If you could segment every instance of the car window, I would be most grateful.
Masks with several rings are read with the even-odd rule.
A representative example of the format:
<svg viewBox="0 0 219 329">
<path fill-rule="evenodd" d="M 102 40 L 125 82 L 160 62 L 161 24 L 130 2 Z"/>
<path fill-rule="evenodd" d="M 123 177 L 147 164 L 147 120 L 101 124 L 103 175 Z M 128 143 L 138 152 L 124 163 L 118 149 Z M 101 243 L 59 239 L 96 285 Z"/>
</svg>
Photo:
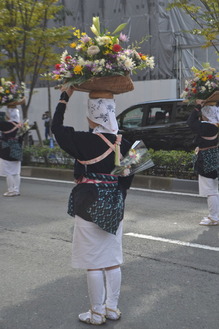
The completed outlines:
<svg viewBox="0 0 219 329">
<path fill-rule="evenodd" d="M 148 114 L 146 122 L 146 125 L 157 125 L 169 123 L 171 118 L 172 108 L 173 105 L 171 104 L 160 104 L 158 105 L 154 105 L 150 106 L 148 110 Z"/>
<path fill-rule="evenodd" d="M 189 106 L 186 104 L 182 103 L 178 103 L 176 107 L 175 122 L 186 121 L 187 121 L 188 118 L 191 112 L 191 106 Z"/>
<path fill-rule="evenodd" d="M 145 109 L 141 106 L 130 110 L 123 115 L 118 118 L 118 123 L 120 128 L 134 128 L 141 127 L 142 125 L 142 121 L 144 113 L 143 109 Z"/>
</svg>

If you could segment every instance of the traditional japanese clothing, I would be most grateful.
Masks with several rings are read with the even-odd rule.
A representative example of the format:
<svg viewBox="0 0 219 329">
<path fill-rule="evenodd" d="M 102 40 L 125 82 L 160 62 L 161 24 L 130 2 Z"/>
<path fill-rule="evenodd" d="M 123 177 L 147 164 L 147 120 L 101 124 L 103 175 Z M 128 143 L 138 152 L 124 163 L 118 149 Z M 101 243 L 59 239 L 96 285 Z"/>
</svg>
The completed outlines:
<svg viewBox="0 0 219 329">
<path fill-rule="evenodd" d="M 197 134 L 195 142 L 197 146 L 194 167 L 195 171 L 200 175 L 198 177 L 199 181 L 199 195 L 207 197 L 209 213 L 208 217 L 206 217 L 199 223 L 202 225 L 215 225 L 219 224 L 219 200 L 218 187 L 219 165 L 218 133 L 219 113 L 219 107 L 213 106 L 204 106 L 201 110 L 201 114 L 209 121 L 201 121 L 199 117 L 199 111 L 193 110 L 187 122 L 193 132 Z"/>
<path fill-rule="evenodd" d="M 124 205 L 127 190 L 130 186 L 133 177 L 118 177 L 110 174 L 115 166 L 115 151 L 120 149 L 123 156 L 127 153 L 131 146 L 129 142 L 117 135 L 118 127 L 115 115 L 115 101 L 111 99 L 89 99 L 87 117 L 97 125 L 92 132 L 75 131 L 73 127 L 64 126 L 63 123 L 66 104 L 58 103 L 52 122 L 52 131 L 60 147 L 75 158 L 74 174 L 77 184 L 73 189 L 69 198 L 68 213 L 75 217 L 72 250 L 72 267 L 93 270 L 87 272 L 87 279 L 90 301 L 92 308 L 89 312 L 79 315 L 80 321 L 96 324 L 105 323 L 105 316 L 115 320 L 120 317 L 120 312 L 117 308 L 121 283 L 121 271 L 119 265 L 123 263 L 122 246 L 122 232 Z M 110 269 L 105 271 L 107 297 L 105 301 L 104 267 Z M 68 101 L 65 92 L 61 95 L 61 99 Z"/>
<path fill-rule="evenodd" d="M 0 122 L 0 130 L 2 133 L 0 151 L 0 176 L 6 176 L 6 179 L 8 191 L 3 196 L 15 196 L 20 194 L 20 177 L 22 154 L 22 141 L 21 137 L 18 137 L 17 134 L 19 127 L 20 119 L 19 110 L 16 108 L 7 108 L 6 115 L 7 121 Z"/>
</svg>

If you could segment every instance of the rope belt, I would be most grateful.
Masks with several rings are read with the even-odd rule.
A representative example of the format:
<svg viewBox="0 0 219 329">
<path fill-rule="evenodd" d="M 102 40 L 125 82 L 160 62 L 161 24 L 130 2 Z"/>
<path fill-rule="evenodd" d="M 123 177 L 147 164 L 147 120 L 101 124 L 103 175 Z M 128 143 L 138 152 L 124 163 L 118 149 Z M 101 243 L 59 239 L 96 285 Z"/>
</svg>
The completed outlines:
<svg viewBox="0 0 219 329">
<path fill-rule="evenodd" d="M 215 148 L 219 147 L 219 145 L 215 145 L 217 146 L 212 146 L 204 148 L 202 148 L 196 147 L 195 151 L 196 155 L 199 151 L 202 151 Z"/>
</svg>

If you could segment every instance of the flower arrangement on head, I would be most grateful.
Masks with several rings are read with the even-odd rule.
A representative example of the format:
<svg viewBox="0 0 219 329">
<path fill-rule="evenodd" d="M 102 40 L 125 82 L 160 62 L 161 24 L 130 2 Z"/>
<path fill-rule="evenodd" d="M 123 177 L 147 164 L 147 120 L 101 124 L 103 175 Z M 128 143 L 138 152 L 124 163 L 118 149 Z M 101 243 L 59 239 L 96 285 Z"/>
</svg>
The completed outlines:
<svg viewBox="0 0 219 329">
<path fill-rule="evenodd" d="M 101 34 L 99 17 L 93 17 L 93 25 L 91 26 L 91 30 L 94 34 L 93 39 L 85 33 L 75 28 L 73 34 L 75 39 L 70 46 L 74 51 L 74 56 L 70 55 L 66 49 L 61 56 L 60 63 L 55 65 L 55 70 L 49 76 L 54 80 L 60 80 L 64 83 L 68 83 L 71 85 L 79 85 L 86 81 L 95 77 L 118 76 L 118 75 L 125 76 L 134 72 L 138 69 L 140 70 L 148 67 L 152 69 L 154 66 L 154 57 L 150 57 L 139 52 L 138 51 L 139 46 L 129 46 L 126 48 L 122 47 L 121 43 L 126 43 L 130 40 L 126 35 L 121 32 L 126 25 L 126 23 L 119 25 L 111 34 L 108 30 Z"/>
<path fill-rule="evenodd" d="M 199 70 L 193 66 L 191 70 L 193 72 L 194 78 L 185 82 L 185 88 L 181 95 L 179 95 L 191 104 L 195 103 L 197 99 L 206 100 L 211 96 L 217 91 L 219 90 L 219 73 L 218 71 L 217 73 L 215 68 L 210 67 L 209 63 L 205 63 L 207 64 L 203 64 L 203 69 Z M 216 99 L 216 101 L 219 101 L 219 99 Z"/>
<path fill-rule="evenodd" d="M 22 83 L 19 85 L 14 83 L 14 82 L 7 80 L 4 79 L 6 78 L 1 78 L 0 81 L 0 106 L 11 105 L 16 105 L 21 104 L 24 100 L 25 85 L 26 84 Z"/>
</svg>

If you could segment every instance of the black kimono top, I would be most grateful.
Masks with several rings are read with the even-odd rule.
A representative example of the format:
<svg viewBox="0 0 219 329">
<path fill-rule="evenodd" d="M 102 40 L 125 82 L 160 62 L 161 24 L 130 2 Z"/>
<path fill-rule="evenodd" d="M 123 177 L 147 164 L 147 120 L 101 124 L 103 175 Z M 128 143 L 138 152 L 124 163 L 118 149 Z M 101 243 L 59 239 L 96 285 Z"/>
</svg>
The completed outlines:
<svg viewBox="0 0 219 329">
<path fill-rule="evenodd" d="M 100 161 L 89 165 L 84 165 L 76 160 L 87 161 L 98 157 L 105 153 L 109 148 L 105 141 L 96 134 L 89 132 L 75 131 L 73 127 L 63 125 L 66 104 L 62 103 L 58 103 L 52 122 L 51 130 L 55 136 L 56 140 L 60 147 L 70 155 L 76 159 L 74 169 L 74 175 L 77 180 L 85 176 L 89 178 L 95 177 L 101 181 L 101 183 L 87 184 L 82 182 L 76 185 L 73 189 L 70 195 L 68 205 L 68 214 L 72 216 L 78 215 L 85 220 L 90 221 L 96 224 L 101 228 L 109 233 L 116 234 L 120 222 L 123 218 L 124 210 L 124 205 L 127 189 L 130 187 L 133 176 L 123 177 L 118 177 L 109 175 L 114 168 L 115 155 L 113 151 L 106 157 Z M 132 145 L 126 140 L 122 139 L 120 149 L 122 156 L 126 154 Z M 115 143 L 117 136 L 113 134 L 106 134 L 102 134 L 113 144 Z"/>
<path fill-rule="evenodd" d="M 51 129 L 54 135 L 57 142 L 61 148 L 74 158 L 79 160 L 84 161 L 90 160 L 97 157 L 101 155 L 108 150 L 109 146 L 97 135 L 91 132 L 77 131 L 72 127 L 63 125 L 64 118 L 64 114 L 66 109 L 66 104 L 62 103 L 58 103 L 55 113 L 53 117 Z M 114 151 L 104 159 L 99 162 L 87 166 L 80 164 L 76 159 L 74 169 L 74 175 L 76 179 L 77 179 L 85 174 L 85 172 L 110 174 L 110 173 L 114 168 L 114 160 L 115 156 Z M 119 177 L 121 188 L 126 189 L 130 187 L 133 176 L 128 177 Z M 131 144 L 127 140 L 123 139 L 122 140 L 120 147 L 121 152 L 123 156 L 127 153 L 131 146 Z M 102 134 L 113 144 L 115 143 L 116 139 L 116 135 L 112 134 L 106 134 Z"/>
<path fill-rule="evenodd" d="M 209 123 L 205 121 L 200 121 L 200 112 L 194 109 L 189 117 L 187 121 L 187 123 L 191 129 L 195 134 L 197 134 L 195 141 L 196 146 L 203 148 L 214 146 L 218 145 L 218 138 L 216 138 L 212 140 L 207 140 L 202 137 L 212 137 L 218 134 L 218 128 L 216 125 Z"/>
<path fill-rule="evenodd" d="M 218 159 L 219 155 L 219 151 L 217 146 L 218 144 L 218 127 L 211 123 L 204 121 L 200 121 L 200 112 L 194 109 L 191 114 L 187 121 L 188 124 L 192 131 L 197 134 L 195 141 L 195 143 L 200 149 L 196 157 L 196 161 L 194 165 L 194 168 L 197 173 L 205 177 L 214 179 L 218 177 L 219 169 Z M 206 139 L 203 137 L 212 138 L 214 139 Z M 205 154 L 207 150 L 208 154 Z"/>
</svg>

